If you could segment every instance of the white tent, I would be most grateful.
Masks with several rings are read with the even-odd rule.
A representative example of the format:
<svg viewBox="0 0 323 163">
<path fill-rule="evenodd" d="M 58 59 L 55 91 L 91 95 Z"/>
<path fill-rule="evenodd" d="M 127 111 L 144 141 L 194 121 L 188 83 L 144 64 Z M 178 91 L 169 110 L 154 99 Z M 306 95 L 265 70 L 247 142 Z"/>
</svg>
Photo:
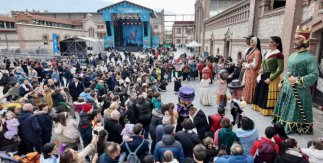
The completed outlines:
<svg viewBox="0 0 323 163">
<path fill-rule="evenodd" d="M 96 54 L 104 52 L 104 45 L 103 40 L 95 39 L 96 38 L 84 37 L 76 37 L 85 41 L 86 41 L 87 45 L 87 47 L 92 47 L 92 48 L 91 52 Z"/>
<path fill-rule="evenodd" d="M 190 43 L 185 46 L 187 47 L 201 47 L 201 44 L 200 44 L 195 41 L 194 41 L 190 42 Z"/>
</svg>

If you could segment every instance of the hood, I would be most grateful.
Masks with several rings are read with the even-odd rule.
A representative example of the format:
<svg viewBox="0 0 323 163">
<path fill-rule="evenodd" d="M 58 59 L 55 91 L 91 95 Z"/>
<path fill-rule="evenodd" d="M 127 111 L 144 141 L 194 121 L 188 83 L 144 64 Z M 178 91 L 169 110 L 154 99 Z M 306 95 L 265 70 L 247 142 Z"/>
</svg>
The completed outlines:
<svg viewBox="0 0 323 163">
<path fill-rule="evenodd" d="M 175 141 L 175 137 L 171 135 L 164 134 L 162 138 L 162 142 L 166 145 L 170 145 L 174 144 Z"/>
<path fill-rule="evenodd" d="M 29 117 L 33 115 L 31 114 L 33 113 L 25 111 L 21 111 L 18 117 L 19 121 L 22 122 Z"/>
<path fill-rule="evenodd" d="M 253 130 L 244 130 L 240 129 L 236 130 L 236 134 L 238 138 L 249 138 L 255 136 L 255 135 L 258 136 L 258 133 L 255 127 Z"/>
</svg>

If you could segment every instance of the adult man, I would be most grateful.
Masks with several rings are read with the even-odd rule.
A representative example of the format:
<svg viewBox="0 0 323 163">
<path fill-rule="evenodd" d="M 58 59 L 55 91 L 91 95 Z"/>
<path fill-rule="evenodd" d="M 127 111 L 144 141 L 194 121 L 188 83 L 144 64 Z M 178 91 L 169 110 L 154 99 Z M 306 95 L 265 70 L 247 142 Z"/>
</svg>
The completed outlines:
<svg viewBox="0 0 323 163">
<path fill-rule="evenodd" d="M 215 162 L 216 163 L 225 163 L 238 162 L 253 163 L 254 161 L 254 159 L 249 155 L 244 155 L 243 147 L 239 144 L 237 143 L 235 143 L 231 146 L 230 151 L 231 155 L 219 157 Z"/>
<path fill-rule="evenodd" d="M 209 127 L 205 113 L 200 109 L 195 108 L 197 107 L 192 106 L 188 108 L 189 114 L 189 116 L 193 123 L 201 140 L 205 138 L 205 133 L 208 131 Z"/>
<path fill-rule="evenodd" d="M 106 131 L 110 133 L 108 139 L 108 141 L 114 142 L 119 144 L 122 143 L 122 137 L 120 135 L 123 129 L 123 128 L 119 121 L 120 117 L 120 112 L 116 110 L 115 110 L 111 112 L 111 118 L 105 120 L 105 122 L 104 127 Z"/>
<path fill-rule="evenodd" d="M 35 150 L 39 153 L 41 153 L 41 146 L 42 148 L 41 139 L 41 128 L 37 119 L 33 114 L 33 105 L 29 103 L 27 103 L 23 105 L 23 108 L 21 112 L 18 117 L 19 123 L 20 123 L 19 127 L 19 131 L 18 131 L 20 138 L 22 138 L 23 143 L 25 147 L 26 153 L 33 152 L 35 147 Z"/>
<path fill-rule="evenodd" d="M 147 140 L 143 139 L 143 125 L 139 123 L 138 123 L 134 125 L 133 130 L 134 135 L 132 136 L 130 136 L 131 141 L 122 143 L 121 146 L 121 150 L 127 152 L 127 154 L 128 156 L 130 152 L 135 152 L 136 150 L 136 153 L 135 153 L 140 160 L 144 158 L 149 152 L 149 143 Z"/>
<path fill-rule="evenodd" d="M 184 158 L 185 158 L 182 146 L 181 146 L 180 142 L 176 141 L 174 136 L 173 135 L 174 130 L 174 126 L 170 125 L 166 125 L 165 127 L 164 125 L 164 131 L 165 133 L 162 138 L 162 141 L 158 142 L 155 147 L 154 153 L 154 157 L 156 162 L 162 162 L 163 155 L 166 150 L 171 150 L 174 156 L 179 162 L 183 162 Z"/>
<path fill-rule="evenodd" d="M 118 163 L 117 157 L 121 154 L 120 153 L 121 149 L 119 144 L 115 143 L 109 143 L 107 147 L 106 152 L 101 155 L 99 159 L 99 163 Z"/>
<path fill-rule="evenodd" d="M 84 90 L 84 86 L 82 82 L 80 82 L 78 77 L 74 76 L 73 81 L 70 85 L 69 83 L 69 91 L 73 99 L 73 101 L 77 101 L 77 100 L 79 96 Z"/>
<path fill-rule="evenodd" d="M 273 117 L 273 123 L 280 122 L 284 126 L 286 133 L 292 132 L 302 134 L 313 134 L 313 125 L 312 104 L 312 100 L 310 88 L 318 79 L 318 67 L 317 62 L 314 55 L 310 54 L 307 49 L 309 46 L 310 29 L 305 27 L 301 28 L 298 27 L 295 34 L 293 43 L 293 47 L 297 51 L 289 56 L 287 64 L 288 68 L 288 72 L 285 77 L 278 86 L 281 90 L 274 110 Z"/>
</svg>

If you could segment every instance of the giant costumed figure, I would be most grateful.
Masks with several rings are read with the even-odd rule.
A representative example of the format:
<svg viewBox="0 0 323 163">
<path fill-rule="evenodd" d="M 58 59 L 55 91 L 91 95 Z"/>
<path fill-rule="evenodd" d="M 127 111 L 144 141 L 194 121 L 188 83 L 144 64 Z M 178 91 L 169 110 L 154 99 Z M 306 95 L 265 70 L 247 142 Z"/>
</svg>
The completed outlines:
<svg viewBox="0 0 323 163">
<path fill-rule="evenodd" d="M 273 117 L 273 123 L 279 122 L 283 125 L 287 133 L 313 134 L 313 126 L 312 103 L 312 98 L 310 88 L 318 79 L 318 66 L 314 56 L 306 49 L 309 46 L 310 28 L 305 27 L 301 28 L 298 27 L 295 34 L 293 44 L 293 48 L 296 49 L 296 52 L 291 54 L 288 59 L 287 63 L 288 71 L 285 76 L 283 80 L 280 82 L 279 86 L 281 89 L 277 103 L 274 110 Z"/>
<path fill-rule="evenodd" d="M 179 89 L 179 96 L 178 98 L 179 102 L 177 106 L 178 119 L 177 122 L 176 131 L 182 131 L 183 127 L 182 126 L 182 122 L 183 122 L 185 118 L 189 118 L 189 114 L 188 109 L 189 108 L 194 105 L 192 103 L 194 100 L 195 95 L 195 91 L 192 87 L 186 86 L 184 86 Z"/>
</svg>

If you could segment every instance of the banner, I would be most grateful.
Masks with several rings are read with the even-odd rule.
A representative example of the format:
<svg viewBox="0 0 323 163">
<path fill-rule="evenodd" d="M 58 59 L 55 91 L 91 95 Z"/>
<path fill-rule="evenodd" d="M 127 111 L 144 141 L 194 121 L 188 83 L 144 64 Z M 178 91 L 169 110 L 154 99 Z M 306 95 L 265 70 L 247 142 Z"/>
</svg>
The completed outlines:
<svg viewBox="0 0 323 163">
<path fill-rule="evenodd" d="M 52 36 L 53 42 L 53 52 L 54 54 L 58 54 L 59 51 L 58 46 L 58 35 L 57 34 L 53 34 Z"/>
<path fill-rule="evenodd" d="M 143 42 L 142 25 L 123 25 L 123 36 L 124 46 L 128 46 L 130 45 L 135 46 L 133 45 L 139 46 L 137 45 L 141 46 L 143 43 Z"/>
</svg>

